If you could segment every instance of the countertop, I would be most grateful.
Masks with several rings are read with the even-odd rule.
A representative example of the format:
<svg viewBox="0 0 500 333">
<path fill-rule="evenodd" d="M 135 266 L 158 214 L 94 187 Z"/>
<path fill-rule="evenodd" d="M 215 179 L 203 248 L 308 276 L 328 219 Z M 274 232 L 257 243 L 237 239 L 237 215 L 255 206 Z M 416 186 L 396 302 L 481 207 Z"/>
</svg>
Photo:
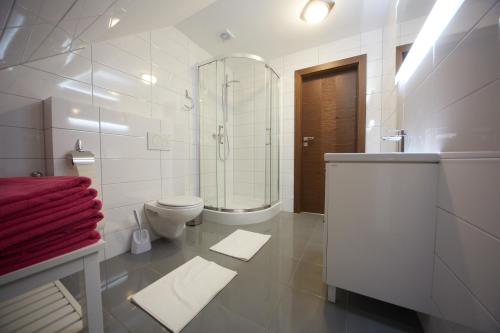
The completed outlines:
<svg viewBox="0 0 500 333">
<path fill-rule="evenodd" d="M 324 158 L 325 162 L 372 162 L 407 163 L 439 163 L 441 158 L 439 153 L 325 153 Z"/>
</svg>

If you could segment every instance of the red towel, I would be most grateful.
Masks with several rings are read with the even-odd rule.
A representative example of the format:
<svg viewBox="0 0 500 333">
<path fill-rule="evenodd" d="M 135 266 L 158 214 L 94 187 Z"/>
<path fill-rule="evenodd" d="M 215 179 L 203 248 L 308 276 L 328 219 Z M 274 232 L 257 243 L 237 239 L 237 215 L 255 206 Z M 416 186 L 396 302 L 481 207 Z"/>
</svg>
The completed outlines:
<svg viewBox="0 0 500 333">
<path fill-rule="evenodd" d="M 31 217 L 35 216 L 35 214 L 42 212 L 53 212 L 63 208 L 72 203 L 82 198 L 87 198 L 92 199 L 97 196 L 97 191 L 92 188 L 78 188 L 77 192 L 73 194 L 65 196 L 58 200 L 50 201 L 46 203 L 17 212 L 0 218 L 0 223 L 7 221 L 10 221 L 17 218 L 30 216 Z"/>
<path fill-rule="evenodd" d="M 98 219 L 94 218 L 85 221 L 81 221 L 54 231 L 50 234 L 45 236 L 15 244 L 5 249 L 0 251 L 0 261 L 22 253 L 28 254 L 39 250 L 58 242 L 64 241 L 68 238 L 78 234 L 82 234 L 96 229 Z"/>
<path fill-rule="evenodd" d="M 104 218 L 100 211 L 102 203 L 95 199 L 97 191 L 88 188 L 91 182 L 89 178 L 83 177 L 19 177 L 17 178 L 0 178 L 0 275 L 40 262 L 59 256 L 96 242 L 100 239 L 100 235 L 95 229 L 99 221 Z"/>
<path fill-rule="evenodd" d="M 23 232 L 28 231 L 39 226 L 48 225 L 69 217 L 71 220 L 64 220 L 71 224 L 73 220 L 78 218 L 78 214 L 90 209 L 99 210 L 102 208 L 102 204 L 100 200 L 96 200 L 88 197 L 85 197 L 65 205 L 51 210 L 45 210 L 37 213 L 3 222 L 0 223 L 0 240 L 4 239 Z"/>
<path fill-rule="evenodd" d="M 90 179 L 86 177 L 64 176 L 50 177 L 24 177 L 0 178 L 0 217 L 16 213 L 23 210 L 28 209 L 52 202 L 74 194 L 88 188 L 91 183 Z"/>
<path fill-rule="evenodd" d="M 87 209 L 72 215 L 59 219 L 47 224 L 28 229 L 21 233 L 14 234 L 7 238 L 0 238 L 0 251 L 4 250 L 11 246 L 25 241 L 38 239 L 36 237 L 44 237 L 61 228 L 65 227 L 69 227 L 74 223 L 80 223 L 83 221 L 90 219 L 96 219 L 98 221 L 102 220 L 103 216 L 99 209 Z"/>
<path fill-rule="evenodd" d="M 12 262 L 5 263 L 0 264 L 0 275 L 1 275 L 26 267 L 76 250 L 92 244 L 96 242 L 100 239 L 100 234 L 94 230 L 86 233 L 77 235 L 69 238 L 61 242 L 55 243 L 50 246 L 45 247 L 43 250 L 32 254 L 23 259 Z"/>
</svg>

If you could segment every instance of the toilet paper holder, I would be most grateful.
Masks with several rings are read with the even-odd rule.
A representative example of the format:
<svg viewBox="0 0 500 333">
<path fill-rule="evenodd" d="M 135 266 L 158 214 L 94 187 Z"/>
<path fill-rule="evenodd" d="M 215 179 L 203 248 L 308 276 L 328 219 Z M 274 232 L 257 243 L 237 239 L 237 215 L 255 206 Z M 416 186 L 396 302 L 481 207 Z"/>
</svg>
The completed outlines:
<svg viewBox="0 0 500 333">
<path fill-rule="evenodd" d="M 75 146 L 75 150 L 70 152 L 68 155 L 68 159 L 70 159 L 73 165 L 86 165 L 95 163 L 95 156 L 91 151 L 87 151 L 83 150 L 83 144 L 81 139 L 77 139 Z"/>
</svg>

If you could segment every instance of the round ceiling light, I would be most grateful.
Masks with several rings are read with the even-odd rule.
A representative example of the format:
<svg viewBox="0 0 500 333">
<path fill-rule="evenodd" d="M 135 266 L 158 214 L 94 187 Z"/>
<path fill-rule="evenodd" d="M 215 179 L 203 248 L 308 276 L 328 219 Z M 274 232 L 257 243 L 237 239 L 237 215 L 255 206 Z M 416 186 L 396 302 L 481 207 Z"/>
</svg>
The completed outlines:
<svg viewBox="0 0 500 333">
<path fill-rule="evenodd" d="M 324 20 L 332 9 L 334 5 L 334 1 L 320 0 L 308 0 L 310 1 L 306 4 L 301 13 L 300 18 L 305 21 L 309 23 L 318 23 Z"/>
</svg>

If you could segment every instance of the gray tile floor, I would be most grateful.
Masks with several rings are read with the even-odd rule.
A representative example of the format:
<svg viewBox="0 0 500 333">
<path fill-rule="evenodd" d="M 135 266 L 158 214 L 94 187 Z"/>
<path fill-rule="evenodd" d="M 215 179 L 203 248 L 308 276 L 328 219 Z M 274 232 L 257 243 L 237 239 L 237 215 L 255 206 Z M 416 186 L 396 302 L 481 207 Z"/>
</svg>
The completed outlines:
<svg viewBox="0 0 500 333">
<path fill-rule="evenodd" d="M 206 222 L 196 227 L 189 227 L 180 239 L 173 241 L 161 239 L 154 242 L 152 251 L 141 255 L 124 254 L 102 263 L 103 302 L 105 327 L 106 332 L 161 332 L 168 331 L 146 313 L 128 301 L 128 297 L 197 255 L 237 271 L 237 275 L 181 332 L 270 332 L 274 333 L 289 332 L 422 332 L 414 312 L 352 293 L 342 291 L 336 304 L 326 302 L 326 287 L 322 281 L 322 240 L 323 229 L 321 216 L 309 214 L 282 213 L 266 222 L 239 228 L 273 235 L 270 241 L 247 263 L 208 250 L 211 246 L 238 228 Z M 81 277 L 73 276 L 62 280 L 78 298 Z"/>
</svg>

